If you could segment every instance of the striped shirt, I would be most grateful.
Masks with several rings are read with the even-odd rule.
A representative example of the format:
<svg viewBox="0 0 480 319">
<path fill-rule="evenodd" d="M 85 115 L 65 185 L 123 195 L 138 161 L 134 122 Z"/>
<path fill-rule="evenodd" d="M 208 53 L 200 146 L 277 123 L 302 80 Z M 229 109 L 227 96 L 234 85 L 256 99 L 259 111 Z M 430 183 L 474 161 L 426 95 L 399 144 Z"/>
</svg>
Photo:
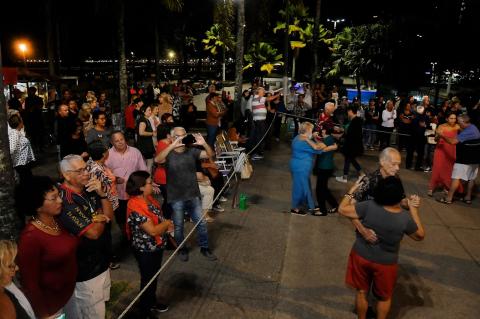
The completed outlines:
<svg viewBox="0 0 480 319">
<path fill-rule="evenodd" d="M 256 121 L 261 121 L 266 120 L 267 113 L 267 109 L 265 103 L 267 98 L 263 97 L 255 96 L 254 97 L 252 101 L 252 108 L 253 120 Z"/>
</svg>

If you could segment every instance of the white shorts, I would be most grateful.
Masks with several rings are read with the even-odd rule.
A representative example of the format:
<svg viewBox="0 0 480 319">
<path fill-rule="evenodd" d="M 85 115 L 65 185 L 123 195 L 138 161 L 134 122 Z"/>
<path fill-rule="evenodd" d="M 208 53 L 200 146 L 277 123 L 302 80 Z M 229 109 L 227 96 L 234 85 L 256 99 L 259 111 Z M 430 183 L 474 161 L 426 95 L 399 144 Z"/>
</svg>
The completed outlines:
<svg viewBox="0 0 480 319">
<path fill-rule="evenodd" d="M 199 187 L 201 195 L 202 209 L 204 210 L 208 210 L 212 209 L 214 194 L 215 191 L 213 187 L 209 185 L 203 184 L 203 185 L 199 183 Z"/>
<path fill-rule="evenodd" d="M 64 308 L 66 318 L 91 319 L 104 319 L 106 314 L 105 304 L 110 298 L 110 290 L 111 284 L 110 275 L 110 271 L 108 268 L 106 271 L 95 277 L 89 280 L 81 282 L 77 282 L 75 288 L 74 293 L 72 297 Z"/>
<path fill-rule="evenodd" d="M 466 181 L 475 180 L 477 176 L 479 164 L 463 164 L 455 163 L 453 167 L 452 175 L 452 179 L 460 179 Z"/>
</svg>

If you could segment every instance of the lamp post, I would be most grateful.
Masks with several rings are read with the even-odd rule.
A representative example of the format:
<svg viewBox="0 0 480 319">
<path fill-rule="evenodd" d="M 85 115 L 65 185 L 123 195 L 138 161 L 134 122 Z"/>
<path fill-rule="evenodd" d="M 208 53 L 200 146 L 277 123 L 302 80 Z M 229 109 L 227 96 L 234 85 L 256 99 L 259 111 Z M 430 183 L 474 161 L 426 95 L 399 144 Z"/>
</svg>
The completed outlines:
<svg viewBox="0 0 480 319">
<path fill-rule="evenodd" d="M 337 23 L 340 23 L 345 22 L 345 19 L 334 19 L 336 20 L 331 19 L 327 19 L 327 22 L 329 22 L 333 23 L 334 29 L 335 31 L 336 29 Z"/>
</svg>

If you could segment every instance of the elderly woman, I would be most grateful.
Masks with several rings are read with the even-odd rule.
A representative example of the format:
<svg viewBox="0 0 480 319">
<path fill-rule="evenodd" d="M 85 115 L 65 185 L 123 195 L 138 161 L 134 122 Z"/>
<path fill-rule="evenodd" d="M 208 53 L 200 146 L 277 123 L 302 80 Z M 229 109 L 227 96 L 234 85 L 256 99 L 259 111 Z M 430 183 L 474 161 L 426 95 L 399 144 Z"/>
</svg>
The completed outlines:
<svg viewBox="0 0 480 319">
<path fill-rule="evenodd" d="M 15 259 L 17 254 L 17 247 L 14 242 L 5 240 L 0 240 L 0 310 L 1 308 L 0 318 L 19 318 L 24 319 L 35 318 L 35 315 L 28 301 L 25 296 L 16 286 L 12 281 L 18 268 L 15 263 Z"/>
<path fill-rule="evenodd" d="M 127 234 L 131 241 L 134 254 L 140 270 L 141 280 L 141 291 L 156 273 L 160 269 L 163 255 L 163 248 L 166 243 L 166 232 L 173 232 L 173 224 L 170 220 L 164 219 L 159 203 L 152 196 L 153 189 L 150 174 L 144 171 L 135 171 L 130 175 L 126 185 L 126 191 L 130 197 L 127 206 Z M 140 298 L 140 308 L 144 316 L 151 316 L 168 310 L 168 306 L 157 303 L 156 297 L 157 281 L 155 280 Z"/>
<path fill-rule="evenodd" d="M 377 318 L 386 318 L 390 309 L 392 296 L 396 281 L 398 268 L 398 256 L 401 240 L 405 234 L 417 241 L 423 240 L 425 233 L 418 215 L 419 200 L 417 195 L 412 195 L 408 200 L 409 212 L 400 205 L 405 196 L 403 187 L 399 177 L 391 176 L 379 180 L 374 192 L 374 200 L 356 203 L 352 195 L 361 184 L 356 182 L 340 203 L 339 213 L 353 220 L 359 220 L 362 224 L 375 232 L 378 239 L 375 243 L 370 243 L 357 232 L 356 239 L 350 254 L 347 268 L 346 281 L 347 285 L 357 290 L 356 301 L 356 306 L 358 318 L 365 318 L 368 307 L 367 295 L 370 287 L 378 300 L 377 307 Z"/>
<path fill-rule="evenodd" d="M 307 213 L 299 208 L 305 203 L 306 203 L 310 212 L 314 215 L 321 216 L 321 212 L 315 205 L 312 194 L 310 182 L 310 176 L 312 171 L 315 155 L 330 151 L 337 149 L 337 145 L 335 144 L 327 147 L 325 144 L 312 141 L 313 124 L 309 122 L 304 122 L 299 124 L 299 133 L 294 139 L 292 143 L 292 156 L 290 162 L 290 168 L 293 180 L 292 195 L 292 205 L 291 214 L 305 215 Z"/>
<path fill-rule="evenodd" d="M 61 315 L 64 307 L 72 296 L 75 286 L 77 272 L 76 253 L 78 239 L 60 227 L 56 219 L 62 208 L 62 200 L 59 196 L 58 190 L 54 183 L 49 177 L 39 176 L 34 176 L 28 186 L 29 199 L 27 205 L 29 205 L 32 218 L 21 233 L 19 243 L 19 252 L 17 258 L 20 269 L 22 288 L 30 301 L 37 317 L 41 318 Z"/>
<path fill-rule="evenodd" d="M 32 175 L 30 165 L 35 159 L 32 147 L 29 140 L 25 137 L 24 124 L 20 115 L 18 112 L 13 112 L 8 119 L 8 134 L 10 150 L 13 166 L 18 176 L 19 182 L 22 183 L 28 182 Z"/>
</svg>

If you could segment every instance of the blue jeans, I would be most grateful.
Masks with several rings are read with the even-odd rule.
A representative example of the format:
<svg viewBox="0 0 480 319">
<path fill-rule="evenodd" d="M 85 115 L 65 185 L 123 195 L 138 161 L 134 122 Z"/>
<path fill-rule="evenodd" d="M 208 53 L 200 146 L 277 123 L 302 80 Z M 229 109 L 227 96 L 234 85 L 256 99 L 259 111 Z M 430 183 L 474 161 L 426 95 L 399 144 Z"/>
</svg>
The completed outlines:
<svg viewBox="0 0 480 319">
<path fill-rule="evenodd" d="M 171 206 L 173 211 L 174 235 L 177 244 L 180 244 L 184 239 L 184 213 L 188 212 L 194 223 L 196 224 L 202 216 L 202 210 L 201 201 L 198 197 L 193 199 L 182 201 L 177 201 L 171 202 Z M 197 242 L 199 247 L 204 248 L 208 248 L 208 237 L 206 223 L 204 219 L 203 219 L 197 228 Z"/>
<path fill-rule="evenodd" d="M 376 132 L 375 132 L 371 130 L 376 130 L 376 124 L 365 124 L 364 126 L 365 130 L 364 131 L 364 144 L 369 147 L 373 146 L 375 142 L 376 136 Z"/>
<path fill-rule="evenodd" d="M 207 143 L 213 148 L 215 147 L 215 143 L 217 131 L 218 129 L 218 125 L 208 125 L 208 124 L 206 125 L 207 129 Z"/>
</svg>

